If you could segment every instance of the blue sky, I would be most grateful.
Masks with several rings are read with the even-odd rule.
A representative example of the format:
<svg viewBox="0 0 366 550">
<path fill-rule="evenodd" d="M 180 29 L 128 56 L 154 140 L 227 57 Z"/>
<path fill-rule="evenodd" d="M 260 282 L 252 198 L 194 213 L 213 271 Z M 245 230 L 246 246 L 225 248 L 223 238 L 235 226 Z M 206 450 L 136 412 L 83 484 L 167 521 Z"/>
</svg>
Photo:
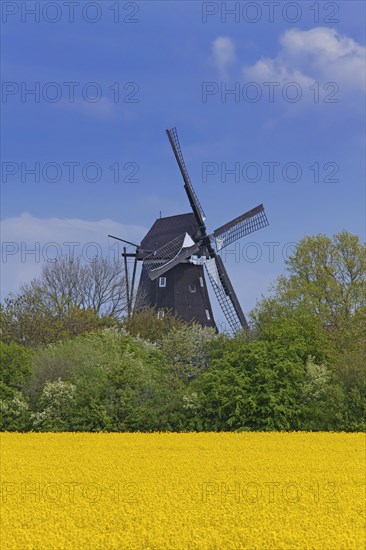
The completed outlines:
<svg viewBox="0 0 366 550">
<path fill-rule="evenodd" d="M 332 233 L 345 229 L 364 237 L 365 218 L 364 69 L 365 42 L 363 2 L 283 2 L 275 6 L 272 18 L 267 2 L 105 2 L 80 2 L 74 4 L 74 22 L 64 2 L 54 2 L 44 11 L 45 2 L 38 3 L 40 11 L 35 16 L 23 10 L 37 9 L 36 2 L 2 2 L 2 133 L 2 296 L 38 274 L 43 258 L 51 259 L 55 253 L 67 253 L 68 242 L 79 243 L 73 250 L 92 256 L 94 247 L 108 253 L 108 232 L 139 242 L 161 211 L 164 216 L 190 211 L 179 173 L 164 130 L 176 125 L 191 178 L 207 216 L 209 231 L 262 202 L 271 225 L 243 240 L 225 260 L 244 310 L 249 311 L 284 267 L 284 257 L 292 244 L 307 234 Z M 224 10 L 239 4 L 239 11 L 232 16 Z M 37 167 L 39 181 L 25 170 Z M 39 90 L 39 97 L 25 92 L 31 88 Z M 224 170 L 237 169 L 236 178 Z"/>
</svg>

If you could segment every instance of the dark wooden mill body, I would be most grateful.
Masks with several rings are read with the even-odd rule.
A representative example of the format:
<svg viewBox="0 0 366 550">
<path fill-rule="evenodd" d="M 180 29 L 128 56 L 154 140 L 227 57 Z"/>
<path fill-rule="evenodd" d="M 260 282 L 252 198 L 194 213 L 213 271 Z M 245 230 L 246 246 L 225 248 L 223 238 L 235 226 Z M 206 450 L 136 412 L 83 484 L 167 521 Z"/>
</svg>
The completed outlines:
<svg viewBox="0 0 366 550">
<path fill-rule="evenodd" d="M 189 177 L 180 146 L 176 129 L 167 130 L 168 137 L 183 177 L 185 189 L 192 209 L 190 213 L 158 218 L 139 245 L 109 235 L 137 248 L 135 253 L 128 253 L 125 247 L 123 254 L 125 268 L 128 314 L 145 307 L 155 308 L 160 318 L 167 310 L 187 322 L 194 321 L 202 325 L 216 328 L 206 282 L 205 271 L 228 323 L 227 332 L 234 332 L 248 327 L 246 320 L 219 253 L 226 246 L 240 238 L 269 224 L 262 204 L 217 229 L 211 234 L 207 234 L 205 223 L 205 216 Z M 137 261 L 143 262 L 137 293 L 134 293 Z M 134 257 L 133 273 L 131 283 L 129 276 L 128 257 Z"/>
<path fill-rule="evenodd" d="M 151 280 L 144 264 L 142 268 L 137 296 L 136 304 L 146 304 L 157 309 L 160 314 L 165 310 L 171 310 L 171 312 L 187 322 L 194 320 L 202 325 L 215 327 L 212 311 L 202 265 L 195 265 L 187 260 L 185 260 L 172 267 L 164 276 Z M 141 243 L 140 250 L 157 250 L 171 241 L 186 233 L 190 235 L 197 234 L 199 229 L 192 213 L 185 214 L 157 219 L 154 224 Z M 144 259 L 144 252 L 138 252 L 138 259 Z"/>
</svg>

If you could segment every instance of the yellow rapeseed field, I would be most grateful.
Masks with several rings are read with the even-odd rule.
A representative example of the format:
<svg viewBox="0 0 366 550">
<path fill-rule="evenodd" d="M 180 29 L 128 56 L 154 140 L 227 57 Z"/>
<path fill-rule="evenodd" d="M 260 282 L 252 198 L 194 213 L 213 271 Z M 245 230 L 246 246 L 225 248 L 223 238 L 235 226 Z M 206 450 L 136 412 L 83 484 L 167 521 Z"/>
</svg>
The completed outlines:
<svg viewBox="0 0 366 550">
<path fill-rule="evenodd" d="M 365 548 L 365 434 L 323 433 L 284 433 L 114 434 L 93 434 L 73 433 L 51 434 L 7 434 L 1 434 L 2 513 L 1 517 L 2 549 L 157 549 L 295 549 L 348 550 Z"/>
</svg>

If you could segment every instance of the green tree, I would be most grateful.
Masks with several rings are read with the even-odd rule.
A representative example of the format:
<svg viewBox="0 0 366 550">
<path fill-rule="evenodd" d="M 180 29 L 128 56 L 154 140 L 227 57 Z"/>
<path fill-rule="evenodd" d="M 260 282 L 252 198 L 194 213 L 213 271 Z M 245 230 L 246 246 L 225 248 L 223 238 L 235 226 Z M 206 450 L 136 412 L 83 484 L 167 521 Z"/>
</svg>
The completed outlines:
<svg viewBox="0 0 366 550">
<path fill-rule="evenodd" d="M 0 399 L 0 431 L 28 431 L 31 427 L 31 418 L 29 406 L 23 394 L 19 391 L 7 388 L 7 391 L 2 391 Z"/>
<path fill-rule="evenodd" d="M 330 238 L 324 235 L 306 237 L 299 242 L 294 253 L 287 261 L 287 273 L 279 278 L 274 287 L 273 297 L 261 301 L 252 313 L 254 329 L 258 339 L 275 342 L 285 349 L 292 349 L 295 345 L 305 365 L 308 357 L 329 378 L 323 389 L 322 399 L 318 398 L 320 379 L 315 376 L 317 371 L 308 366 L 306 371 L 309 387 L 299 398 L 303 400 L 304 412 L 301 426 L 305 429 L 337 429 L 354 430 L 365 426 L 366 394 L 365 390 L 366 368 L 365 354 L 366 294 L 366 252 L 358 237 L 344 231 Z"/>
<path fill-rule="evenodd" d="M 303 430 L 312 431 L 338 430 L 344 424 L 344 420 L 343 416 L 345 403 L 344 402 L 345 397 L 341 387 L 334 378 L 331 369 L 324 365 L 315 363 L 313 358 L 309 357 L 305 366 L 305 377 L 301 389 L 299 398 L 302 406 L 302 412 L 298 427 Z"/>
<path fill-rule="evenodd" d="M 186 324 L 168 311 L 166 311 L 163 317 L 159 318 L 155 309 L 149 308 L 144 308 L 134 313 L 131 317 L 124 318 L 122 326 L 131 336 L 138 337 L 145 341 L 149 341 L 153 343 L 160 343 L 167 334 L 174 328 L 178 329 L 184 326 Z"/>
<path fill-rule="evenodd" d="M 339 426 L 339 429 L 343 429 L 349 431 L 366 431 L 366 353 L 364 341 L 359 342 L 355 341 L 353 349 L 347 350 L 340 356 L 334 366 L 333 370 L 337 384 L 341 387 L 344 395 L 345 404 L 342 422 Z"/>
<path fill-rule="evenodd" d="M 47 385 L 62 381 L 74 386 L 72 416 L 68 417 L 69 428 L 63 427 L 77 431 L 146 431 L 175 429 L 175 411 L 172 405 L 174 397 L 171 369 L 167 367 L 163 352 L 153 344 L 132 337 L 123 331 L 106 329 L 101 331 L 81 335 L 71 340 L 62 342 L 37 351 L 33 359 L 33 372 L 29 390 L 29 397 L 32 409 L 41 414 L 33 427 L 40 429 L 50 425 L 49 418 L 54 409 L 44 414 L 44 392 Z"/>
<path fill-rule="evenodd" d="M 13 388 L 20 391 L 24 385 L 28 382 L 31 372 L 31 352 L 23 346 L 15 343 L 6 344 L 6 343 L 0 341 L 0 356 L 1 378 L 1 382 L 4 387 Z"/>
<path fill-rule="evenodd" d="M 210 345 L 217 337 L 215 330 L 210 327 L 204 327 L 196 323 L 190 325 L 184 324 L 177 327 L 173 327 L 169 332 L 163 335 L 162 340 L 159 346 L 163 352 L 167 362 L 176 380 L 185 383 L 192 377 L 197 375 L 201 370 L 207 368 L 209 363 L 209 355 Z"/>
<path fill-rule="evenodd" d="M 272 298 L 263 299 L 250 314 L 253 326 L 253 332 L 257 339 L 272 342 L 279 346 L 284 350 L 295 351 L 298 356 L 302 359 L 304 366 L 308 357 L 311 356 L 318 362 L 322 363 L 332 361 L 337 355 L 333 341 L 330 337 L 329 332 L 325 330 L 322 322 L 319 316 L 309 310 L 302 305 L 295 306 L 284 303 L 276 297 Z"/>
<path fill-rule="evenodd" d="M 1 341 L 8 343 L 12 342 L 31 347 L 42 346 L 61 341 L 85 332 L 92 331 L 100 327 L 113 325 L 117 322 L 109 317 L 100 317 L 92 311 L 80 309 L 76 306 L 71 306 L 65 310 L 56 309 L 48 300 L 39 288 L 32 287 L 24 290 L 19 294 L 8 296 L 0 308 L 1 332 Z"/>
<path fill-rule="evenodd" d="M 76 389 L 74 385 L 69 382 L 65 382 L 60 379 L 54 382 L 46 382 L 42 394 L 38 403 L 39 410 L 32 414 L 33 425 L 36 430 L 43 431 L 55 431 L 55 432 L 72 430 L 72 426 L 75 406 L 75 397 Z"/>
<path fill-rule="evenodd" d="M 29 429 L 30 425 L 30 413 L 27 400 L 21 391 L 26 387 L 29 382 L 31 374 L 31 352 L 27 349 L 15 343 L 7 344 L 0 342 L 0 364 L 1 368 L 0 391 L 0 430 L 13 431 L 23 431 Z"/>
<path fill-rule="evenodd" d="M 275 288 L 275 297 L 282 303 L 293 306 L 302 305 L 306 306 L 308 310 L 319 316 L 323 324 L 331 330 L 339 328 L 356 313 L 358 309 L 365 306 L 366 292 L 366 249 L 357 236 L 346 231 L 342 231 L 331 238 L 325 235 L 308 236 L 301 240 L 296 247 L 295 252 L 286 260 L 287 270 L 287 275 L 280 277 Z"/>
<path fill-rule="evenodd" d="M 298 395 L 304 376 L 301 358 L 293 351 L 283 349 L 265 341 L 253 341 L 249 343 L 232 340 L 219 343 L 218 347 L 213 349 L 211 366 L 196 380 L 191 383 L 190 410 L 195 414 L 197 428 L 207 430 L 236 430 L 241 429 L 264 430 L 283 430 L 292 429 L 296 424 L 300 411 Z"/>
</svg>

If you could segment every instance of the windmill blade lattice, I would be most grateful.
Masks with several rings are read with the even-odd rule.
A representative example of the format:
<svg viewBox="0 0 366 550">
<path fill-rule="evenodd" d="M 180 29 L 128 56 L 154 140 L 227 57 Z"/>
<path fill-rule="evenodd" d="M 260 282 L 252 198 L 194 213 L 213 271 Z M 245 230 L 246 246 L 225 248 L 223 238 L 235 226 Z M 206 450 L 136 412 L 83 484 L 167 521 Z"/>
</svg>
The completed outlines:
<svg viewBox="0 0 366 550">
<path fill-rule="evenodd" d="M 194 212 L 198 217 L 199 224 L 203 226 L 206 217 L 202 207 L 199 201 L 196 193 L 191 182 L 181 149 L 177 131 L 175 127 L 169 130 L 166 130 L 168 136 L 183 177 L 184 181 L 186 185 L 186 189 L 190 203 Z"/>
<path fill-rule="evenodd" d="M 218 269 L 217 258 L 212 258 L 205 261 L 205 266 L 208 277 L 215 293 L 216 297 L 228 323 L 232 332 L 240 331 L 243 327 L 247 327 L 247 323 L 242 312 L 241 313 L 242 319 L 240 319 L 236 308 L 234 304 L 233 298 L 228 289 L 225 290 L 221 280 L 220 274 Z M 232 286 L 231 289 L 233 291 Z"/>
<path fill-rule="evenodd" d="M 144 263 L 148 276 L 152 281 L 183 261 L 199 250 L 200 245 L 192 240 L 188 233 L 185 233 L 174 239 L 150 255 L 144 258 Z"/>
<path fill-rule="evenodd" d="M 223 248 L 239 239 L 264 227 L 269 225 L 264 209 L 262 204 L 236 218 L 215 230 L 213 234 L 210 236 L 214 243 L 217 251 L 219 251 Z"/>
</svg>

